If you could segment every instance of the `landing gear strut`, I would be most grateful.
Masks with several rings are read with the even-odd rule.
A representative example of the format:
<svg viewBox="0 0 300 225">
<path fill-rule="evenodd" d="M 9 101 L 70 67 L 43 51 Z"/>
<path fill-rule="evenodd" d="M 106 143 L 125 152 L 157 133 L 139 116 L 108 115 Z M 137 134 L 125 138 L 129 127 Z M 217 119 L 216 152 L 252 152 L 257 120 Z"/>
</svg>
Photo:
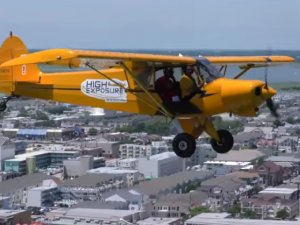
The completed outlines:
<svg viewBox="0 0 300 225">
<path fill-rule="evenodd" d="M 173 149 L 177 156 L 181 157 L 182 158 L 187 158 L 192 156 L 195 151 L 196 147 L 196 143 L 195 138 L 190 135 L 186 133 L 181 133 L 177 135 L 176 136 L 173 141 L 172 146 L 173 144 Z"/>
<path fill-rule="evenodd" d="M 228 152 L 232 149 L 234 141 L 232 134 L 229 131 L 225 130 L 221 130 L 223 129 L 217 131 L 217 132 L 219 136 L 221 141 L 219 142 L 212 138 L 211 141 L 211 145 L 214 150 L 218 153 L 219 153 L 223 154 Z"/>
</svg>

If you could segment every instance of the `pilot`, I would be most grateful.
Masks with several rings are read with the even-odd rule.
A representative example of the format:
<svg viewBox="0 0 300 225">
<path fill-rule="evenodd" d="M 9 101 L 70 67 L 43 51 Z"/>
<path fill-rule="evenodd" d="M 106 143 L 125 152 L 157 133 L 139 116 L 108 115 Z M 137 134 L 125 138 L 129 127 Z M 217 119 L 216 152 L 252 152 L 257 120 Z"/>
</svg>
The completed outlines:
<svg viewBox="0 0 300 225">
<path fill-rule="evenodd" d="M 183 70 L 183 74 L 181 80 L 180 80 L 181 98 L 184 100 L 189 100 L 197 93 L 199 93 L 199 89 L 200 90 L 195 80 L 192 75 L 193 75 L 194 71 L 194 67 L 192 66 L 185 66 L 181 69 Z"/>
</svg>

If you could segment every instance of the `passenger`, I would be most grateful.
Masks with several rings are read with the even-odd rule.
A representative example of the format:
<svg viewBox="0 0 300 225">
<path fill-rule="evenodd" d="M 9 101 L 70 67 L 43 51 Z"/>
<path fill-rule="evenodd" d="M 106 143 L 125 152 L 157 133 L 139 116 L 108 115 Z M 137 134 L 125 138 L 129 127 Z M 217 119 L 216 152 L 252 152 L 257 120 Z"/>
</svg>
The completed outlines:
<svg viewBox="0 0 300 225">
<path fill-rule="evenodd" d="M 200 90 L 203 86 L 203 83 L 199 80 L 201 79 L 197 80 L 202 83 L 197 84 L 195 80 L 192 75 L 193 75 L 194 71 L 194 67 L 192 66 L 186 66 L 184 67 L 183 68 L 183 73 L 182 77 L 180 81 L 181 97 L 182 100 L 185 101 L 190 100 L 195 94 L 199 93 L 202 95 L 204 92 Z"/>
</svg>

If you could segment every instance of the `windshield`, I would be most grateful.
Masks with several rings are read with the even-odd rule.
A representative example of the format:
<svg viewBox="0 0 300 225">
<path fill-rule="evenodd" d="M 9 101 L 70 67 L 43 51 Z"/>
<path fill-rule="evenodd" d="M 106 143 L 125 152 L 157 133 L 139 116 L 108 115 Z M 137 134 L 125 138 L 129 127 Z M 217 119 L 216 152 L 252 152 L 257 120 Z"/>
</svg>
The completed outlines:
<svg viewBox="0 0 300 225">
<path fill-rule="evenodd" d="M 206 58 L 202 57 L 197 57 L 196 59 L 200 74 L 203 76 L 207 83 L 208 83 L 223 76 L 223 74 L 209 61 Z"/>
</svg>

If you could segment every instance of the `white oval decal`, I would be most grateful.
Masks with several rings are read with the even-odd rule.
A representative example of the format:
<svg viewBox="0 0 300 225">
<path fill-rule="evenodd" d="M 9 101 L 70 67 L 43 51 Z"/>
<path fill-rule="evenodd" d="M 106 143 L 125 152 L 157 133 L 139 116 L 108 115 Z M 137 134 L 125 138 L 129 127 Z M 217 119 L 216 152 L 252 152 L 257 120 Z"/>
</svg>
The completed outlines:
<svg viewBox="0 0 300 225">
<path fill-rule="evenodd" d="M 88 96 L 95 98 L 104 100 L 106 102 L 123 102 L 121 103 L 127 102 L 127 93 L 126 93 L 124 88 L 120 87 L 122 86 L 126 88 L 128 87 L 128 83 L 127 81 L 123 81 L 116 79 L 112 79 L 115 83 L 108 79 L 88 79 L 81 83 L 81 92 Z M 121 85 L 120 86 L 116 84 L 117 83 Z"/>
</svg>

